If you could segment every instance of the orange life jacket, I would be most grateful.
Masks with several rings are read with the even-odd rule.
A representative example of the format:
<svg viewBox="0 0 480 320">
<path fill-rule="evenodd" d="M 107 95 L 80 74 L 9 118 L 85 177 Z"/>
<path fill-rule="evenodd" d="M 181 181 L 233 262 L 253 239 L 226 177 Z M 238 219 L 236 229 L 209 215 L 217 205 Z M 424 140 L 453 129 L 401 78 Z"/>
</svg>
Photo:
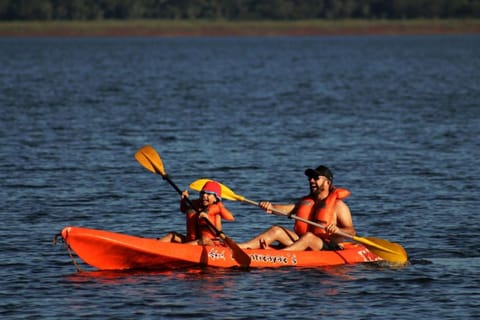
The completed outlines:
<svg viewBox="0 0 480 320">
<path fill-rule="evenodd" d="M 335 210 L 336 202 L 349 196 L 351 192 L 346 189 L 340 188 L 334 188 L 324 200 L 319 201 L 313 198 L 309 195 L 302 198 L 297 205 L 297 210 L 296 214 L 297 216 L 325 226 L 336 221 Z M 324 229 L 296 220 L 294 226 L 294 231 L 300 236 L 308 232 L 311 232 L 320 237 L 325 237 L 326 233 Z"/>
<path fill-rule="evenodd" d="M 195 211 L 191 210 L 186 210 L 185 206 L 181 206 L 181 210 L 186 213 L 186 241 L 191 241 L 203 238 L 214 239 L 218 236 L 209 228 L 207 223 L 203 219 L 199 219 L 199 215 Z M 228 209 L 224 206 L 222 202 L 218 202 L 209 206 L 206 208 L 202 208 L 200 200 L 197 199 L 192 201 L 193 204 L 196 209 L 201 210 L 207 212 L 209 221 L 219 230 L 221 226 L 217 224 L 217 217 L 219 214 L 222 219 L 232 221 L 235 219 Z"/>
</svg>

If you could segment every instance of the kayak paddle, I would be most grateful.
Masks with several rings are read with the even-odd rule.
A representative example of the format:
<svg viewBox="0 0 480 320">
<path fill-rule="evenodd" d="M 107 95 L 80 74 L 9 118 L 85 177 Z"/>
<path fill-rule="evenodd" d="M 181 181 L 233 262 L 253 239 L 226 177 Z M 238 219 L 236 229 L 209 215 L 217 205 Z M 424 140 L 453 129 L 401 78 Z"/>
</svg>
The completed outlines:
<svg viewBox="0 0 480 320">
<path fill-rule="evenodd" d="M 351 235 L 342 231 L 338 231 L 336 234 L 365 245 L 369 250 L 385 260 L 397 264 L 405 264 L 408 260 L 407 254 L 404 248 L 397 243 L 393 243 L 386 240 L 372 237 L 362 237 Z M 222 190 L 222 197 L 228 200 L 245 202 L 252 205 L 259 206 L 259 203 L 248 199 L 235 193 L 231 189 L 220 183 Z M 272 213 L 282 216 L 286 216 L 320 228 L 325 228 L 325 226 L 303 218 L 299 217 L 294 214 L 288 214 L 279 210 L 271 209 Z M 190 188 L 194 190 L 200 190 L 209 179 L 199 179 L 190 184 Z"/>
<path fill-rule="evenodd" d="M 160 174 L 181 196 L 182 192 L 178 187 L 170 178 L 165 171 L 162 161 L 159 155 L 153 147 L 146 145 L 137 151 L 135 155 L 136 160 L 144 167 L 153 173 Z M 221 239 L 231 248 L 233 254 L 233 258 L 239 263 L 242 268 L 246 268 L 250 265 L 251 259 L 232 239 L 228 237 L 221 231 L 217 229 L 209 219 L 204 218 L 208 225 L 215 233 Z M 193 209 L 194 207 L 191 201 L 187 196 L 186 200 Z"/>
</svg>

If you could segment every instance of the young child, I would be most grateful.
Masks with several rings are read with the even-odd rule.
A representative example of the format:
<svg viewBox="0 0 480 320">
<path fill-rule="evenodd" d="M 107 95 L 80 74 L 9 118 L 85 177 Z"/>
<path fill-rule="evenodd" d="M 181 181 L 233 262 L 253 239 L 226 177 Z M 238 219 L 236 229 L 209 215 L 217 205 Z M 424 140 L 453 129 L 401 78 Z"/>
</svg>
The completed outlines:
<svg viewBox="0 0 480 320">
<path fill-rule="evenodd" d="M 181 212 L 186 213 L 186 234 L 185 236 L 175 232 L 171 232 L 159 240 L 165 242 L 175 242 L 204 245 L 216 245 L 218 241 L 216 233 L 209 227 L 205 219 L 208 219 L 220 232 L 222 229 L 222 219 L 229 221 L 234 221 L 234 217 L 227 208 L 223 205 L 221 195 L 221 187 L 219 183 L 214 181 L 208 181 L 201 189 L 199 199 L 191 201 L 193 209 L 187 200 L 189 194 L 186 189 L 182 194 L 180 208 Z"/>
</svg>

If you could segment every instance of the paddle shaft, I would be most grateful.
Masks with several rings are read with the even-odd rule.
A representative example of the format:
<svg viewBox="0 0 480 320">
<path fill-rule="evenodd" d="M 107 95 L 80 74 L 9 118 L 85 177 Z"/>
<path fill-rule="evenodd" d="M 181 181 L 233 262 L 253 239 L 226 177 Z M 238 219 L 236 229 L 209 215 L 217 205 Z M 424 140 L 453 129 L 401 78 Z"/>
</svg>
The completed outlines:
<svg viewBox="0 0 480 320">
<path fill-rule="evenodd" d="M 274 214 L 278 216 L 286 216 L 293 219 L 298 220 L 305 223 L 318 227 L 325 229 L 325 226 L 314 222 L 297 216 L 298 215 L 292 214 L 288 214 L 279 210 L 278 210 L 271 208 L 270 211 Z M 335 233 L 336 234 L 353 240 L 354 236 L 353 236 L 340 230 Z M 245 198 L 243 198 L 242 201 L 259 207 L 259 203 Z"/>
<path fill-rule="evenodd" d="M 259 203 L 236 194 L 229 188 L 221 184 L 223 190 L 225 191 L 225 198 L 236 201 L 240 201 L 259 207 Z M 303 218 L 299 217 L 294 214 L 289 214 L 282 211 L 271 208 L 270 211 L 278 216 L 286 216 L 292 219 L 298 220 L 311 225 L 321 228 L 325 229 L 325 226 Z M 210 180 L 206 179 L 200 179 L 191 184 L 190 183 L 190 187 L 196 190 L 200 190 L 200 185 L 201 185 Z M 339 230 L 335 234 L 339 235 L 343 237 L 351 239 L 357 238 L 347 233 L 343 232 Z"/>
<path fill-rule="evenodd" d="M 383 239 L 368 237 L 370 238 L 364 238 L 352 235 L 339 230 L 334 234 L 347 238 L 365 245 L 368 249 L 385 260 L 395 263 L 405 264 L 408 260 L 407 254 L 404 248 L 400 245 L 396 243 L 392 243 Z M 223 198 L 230 200 L 243 202 L 254 205 L 258 207 L 260 203 L 247 199 L 240 195 L 236 194 L 229 188 L 221 184 L 222 190 Z M 317 227 L 325 229 L 325 226 L 306 219 L 302 218 L 290 213 L 286 213 L 279 210 L 271 208 L 270 211 L 276 215 L 289 217 Z M 209 179 L 200 179 L 190 184 L 191 189 L 201 190 L 201 188 Z"/>
<path fill-rule="evenodd" d="M 338 230 L 335 234 L 352 240 L 363 244 L 367 246 L 370 250 L 374 249 L 380 249 L 381 253 L 377 250 L 376 253 L 386 258 L 383 252 L 390 253 L 401 256 L 405 255 L 405 261 L 406 259 L 406 253 L 404 253 L 404 249 L 397 244 L 392 243 L 388 243 L 389 247 L 384 246 L 386 243 L 381 244 L 375 243 L 381 241 L 386 242 L 380 239 L 373 239 L 376 240 L 372 242 L 373 238 L 364 238 L 356 236 L 351 235 L 340 230 Z M 311 225 L 325 229 L 325 226 L 317 223 L 310 220 L 299 217 L 294 214 L 288 214 L 279 210 L 271 208 L 272 213 L 278 216 L 286 216 L 293 219 L 298 220 Z M 254 205 L 259 206 L 259 203 L 242 197 L 241 201 Z M 392 248 L 393 245 L 396 248 Z M 388 259 L 392 259 L 391 257 Z"/>
</svg>

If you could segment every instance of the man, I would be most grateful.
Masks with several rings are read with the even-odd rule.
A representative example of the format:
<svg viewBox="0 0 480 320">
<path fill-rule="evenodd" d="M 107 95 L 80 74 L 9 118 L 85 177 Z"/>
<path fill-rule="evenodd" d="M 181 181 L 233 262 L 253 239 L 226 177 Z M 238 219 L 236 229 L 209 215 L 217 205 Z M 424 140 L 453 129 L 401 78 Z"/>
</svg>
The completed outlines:
<svg viewBox="0 0 480 320">
<path fill-rule="evenodd" d="M 324 225 L 324 228 L 316 227 L 301 221 L 296 220 L 294 226 L 294 230 L 290 230 L 281 226 L 275 225 L 263 233 L 247 242 L 239 245 L 242 248 L 265 248 L 275 242 L 278 242 L 285 247 L 284 250 L 337 250 L 342 248 L 338 244 L 344 239 L 336 234 L 339 230 L 355 236 L 355 230 L 353 224 L 350 210 L 343 200 L 350 195 L 349 191 L 345 189 L 337 188 L 333 186 L 333 173 L 326 167 L 321 165 L 315 169 L 309 169 L 305 170 L 305 174 L 308 178 L 310 190 L 309 195 L 303 197 L 295 204 L 273 204 L 270 202 L 261 202 L 259 206 L 271 214 L 273 208 L 286 214 L 294 214 L 299 217 Z"/>
</svg>

